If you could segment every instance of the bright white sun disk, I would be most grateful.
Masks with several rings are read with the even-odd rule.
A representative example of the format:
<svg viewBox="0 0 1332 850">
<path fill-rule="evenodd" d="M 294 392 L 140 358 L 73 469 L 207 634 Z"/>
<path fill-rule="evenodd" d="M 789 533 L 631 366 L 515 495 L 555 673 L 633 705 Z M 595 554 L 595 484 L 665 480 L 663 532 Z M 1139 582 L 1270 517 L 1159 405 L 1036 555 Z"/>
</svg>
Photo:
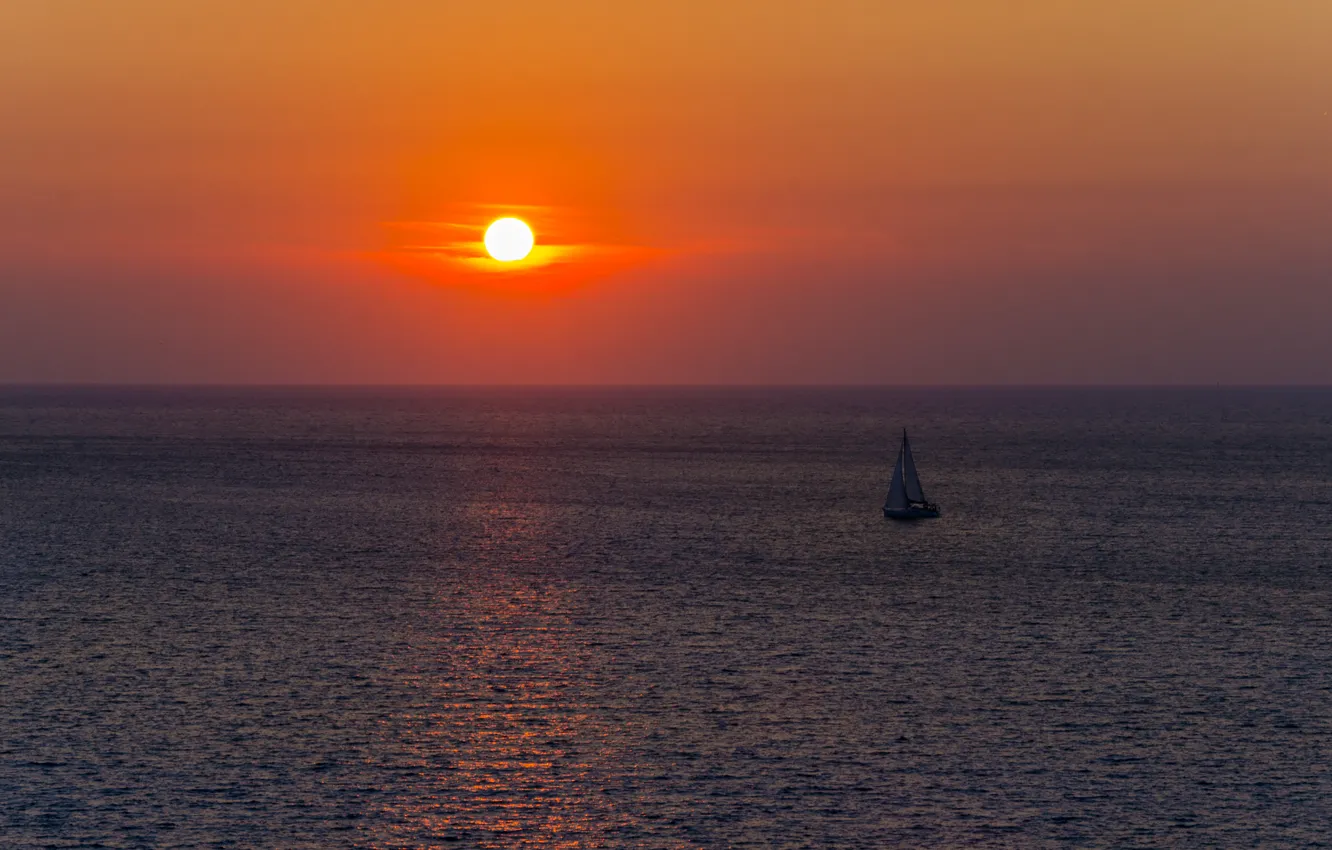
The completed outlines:
<svg viewBox="0 0 1332 850">
<path fill-rule="evenodd" d="M 487 252 L 495 259 L 502 262 L 511 262 L 523 259 L 529 254 L 534 245 L 534 234 L 527 224 L 517 218 L 507 217 L 496 220 L 486 230 L 484 241 Z"/>
</svg>

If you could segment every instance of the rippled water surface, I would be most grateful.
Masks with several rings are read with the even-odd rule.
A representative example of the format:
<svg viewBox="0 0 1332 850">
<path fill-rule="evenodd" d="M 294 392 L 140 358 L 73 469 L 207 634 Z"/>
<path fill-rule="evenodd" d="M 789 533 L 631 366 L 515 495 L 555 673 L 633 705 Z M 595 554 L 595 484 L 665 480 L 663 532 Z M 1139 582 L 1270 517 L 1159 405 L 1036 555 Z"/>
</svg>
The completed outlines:
<svg viewBox="0 0 1332 850">
<path fill-rule="evenodd" d="M 0 390 L 0 847 L 1326 847 L 1332 817 L 1332 391 L 1016 391 L 172 391 Z M 927 493 L 945 508 L 939 521 L 891 525 L 878 513 L 901 426 L 909 426 Z"/>
</svg>

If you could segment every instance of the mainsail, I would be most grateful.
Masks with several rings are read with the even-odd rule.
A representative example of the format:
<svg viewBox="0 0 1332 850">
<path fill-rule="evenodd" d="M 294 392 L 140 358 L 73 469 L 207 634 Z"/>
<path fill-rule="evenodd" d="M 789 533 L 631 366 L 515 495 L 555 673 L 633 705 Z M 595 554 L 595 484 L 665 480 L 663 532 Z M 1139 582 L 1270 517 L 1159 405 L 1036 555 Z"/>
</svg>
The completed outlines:
<svg viewBox="0 0 1332 850">
<path fill-rule="evenodd" d="M 904 466 L 905 476 L 905 490 L 907 498 L 914 502 L 925 502 L 926 500 L 916 469 L 905 430 L 904 429 L 900 463 Z"/>
<path fill-rule="evenodd" d="M 904 484 L 903 465 L 903 454 L 900 450 L 894 469 L 889 490 L 885 504 L 885 509 L 892 510 L 905 510 L 908 506 L 907 492 Z"/>
</svg>

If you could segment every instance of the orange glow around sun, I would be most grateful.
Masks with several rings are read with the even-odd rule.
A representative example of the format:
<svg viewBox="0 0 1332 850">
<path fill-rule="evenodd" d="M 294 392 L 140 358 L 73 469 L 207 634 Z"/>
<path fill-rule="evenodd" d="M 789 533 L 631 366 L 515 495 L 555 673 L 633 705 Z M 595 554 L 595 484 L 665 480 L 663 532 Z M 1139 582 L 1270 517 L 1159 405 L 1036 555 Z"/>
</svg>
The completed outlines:
<svg viewBox="0 0 1332 850">
<path fill-rule="evenodd" d="M 456 203 L 443 206 L 434 220 L 385 222 L 389 246 L 377 257 L 401 271 L 437 284 L 453 286 L 476 286 L 489 291 L 511 293 L 564 291 L 638 267 L 662 257 L 666 251 L 634 243 L 605 218 L 600 210 L 537 204 Z"/>
</svg>

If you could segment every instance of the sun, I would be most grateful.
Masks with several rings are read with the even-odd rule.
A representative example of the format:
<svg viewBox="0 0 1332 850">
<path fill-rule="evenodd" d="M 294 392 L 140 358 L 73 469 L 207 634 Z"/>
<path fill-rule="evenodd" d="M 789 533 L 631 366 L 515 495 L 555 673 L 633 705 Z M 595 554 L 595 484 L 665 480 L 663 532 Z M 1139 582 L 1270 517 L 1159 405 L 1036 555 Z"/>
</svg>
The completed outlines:
<svg viewBox="0 0 1332 850">
<path fill-rule="evenodd" d="M 511 262 L 521 260 L 529 255 L 534 245 L 535 239 L 532 231 L 526 223 L 517 218 L 508 217 L 497 220 L 490 224 L 485 233 L 484 244 L 491 257 L 501 262 Z"/>
</svg>

